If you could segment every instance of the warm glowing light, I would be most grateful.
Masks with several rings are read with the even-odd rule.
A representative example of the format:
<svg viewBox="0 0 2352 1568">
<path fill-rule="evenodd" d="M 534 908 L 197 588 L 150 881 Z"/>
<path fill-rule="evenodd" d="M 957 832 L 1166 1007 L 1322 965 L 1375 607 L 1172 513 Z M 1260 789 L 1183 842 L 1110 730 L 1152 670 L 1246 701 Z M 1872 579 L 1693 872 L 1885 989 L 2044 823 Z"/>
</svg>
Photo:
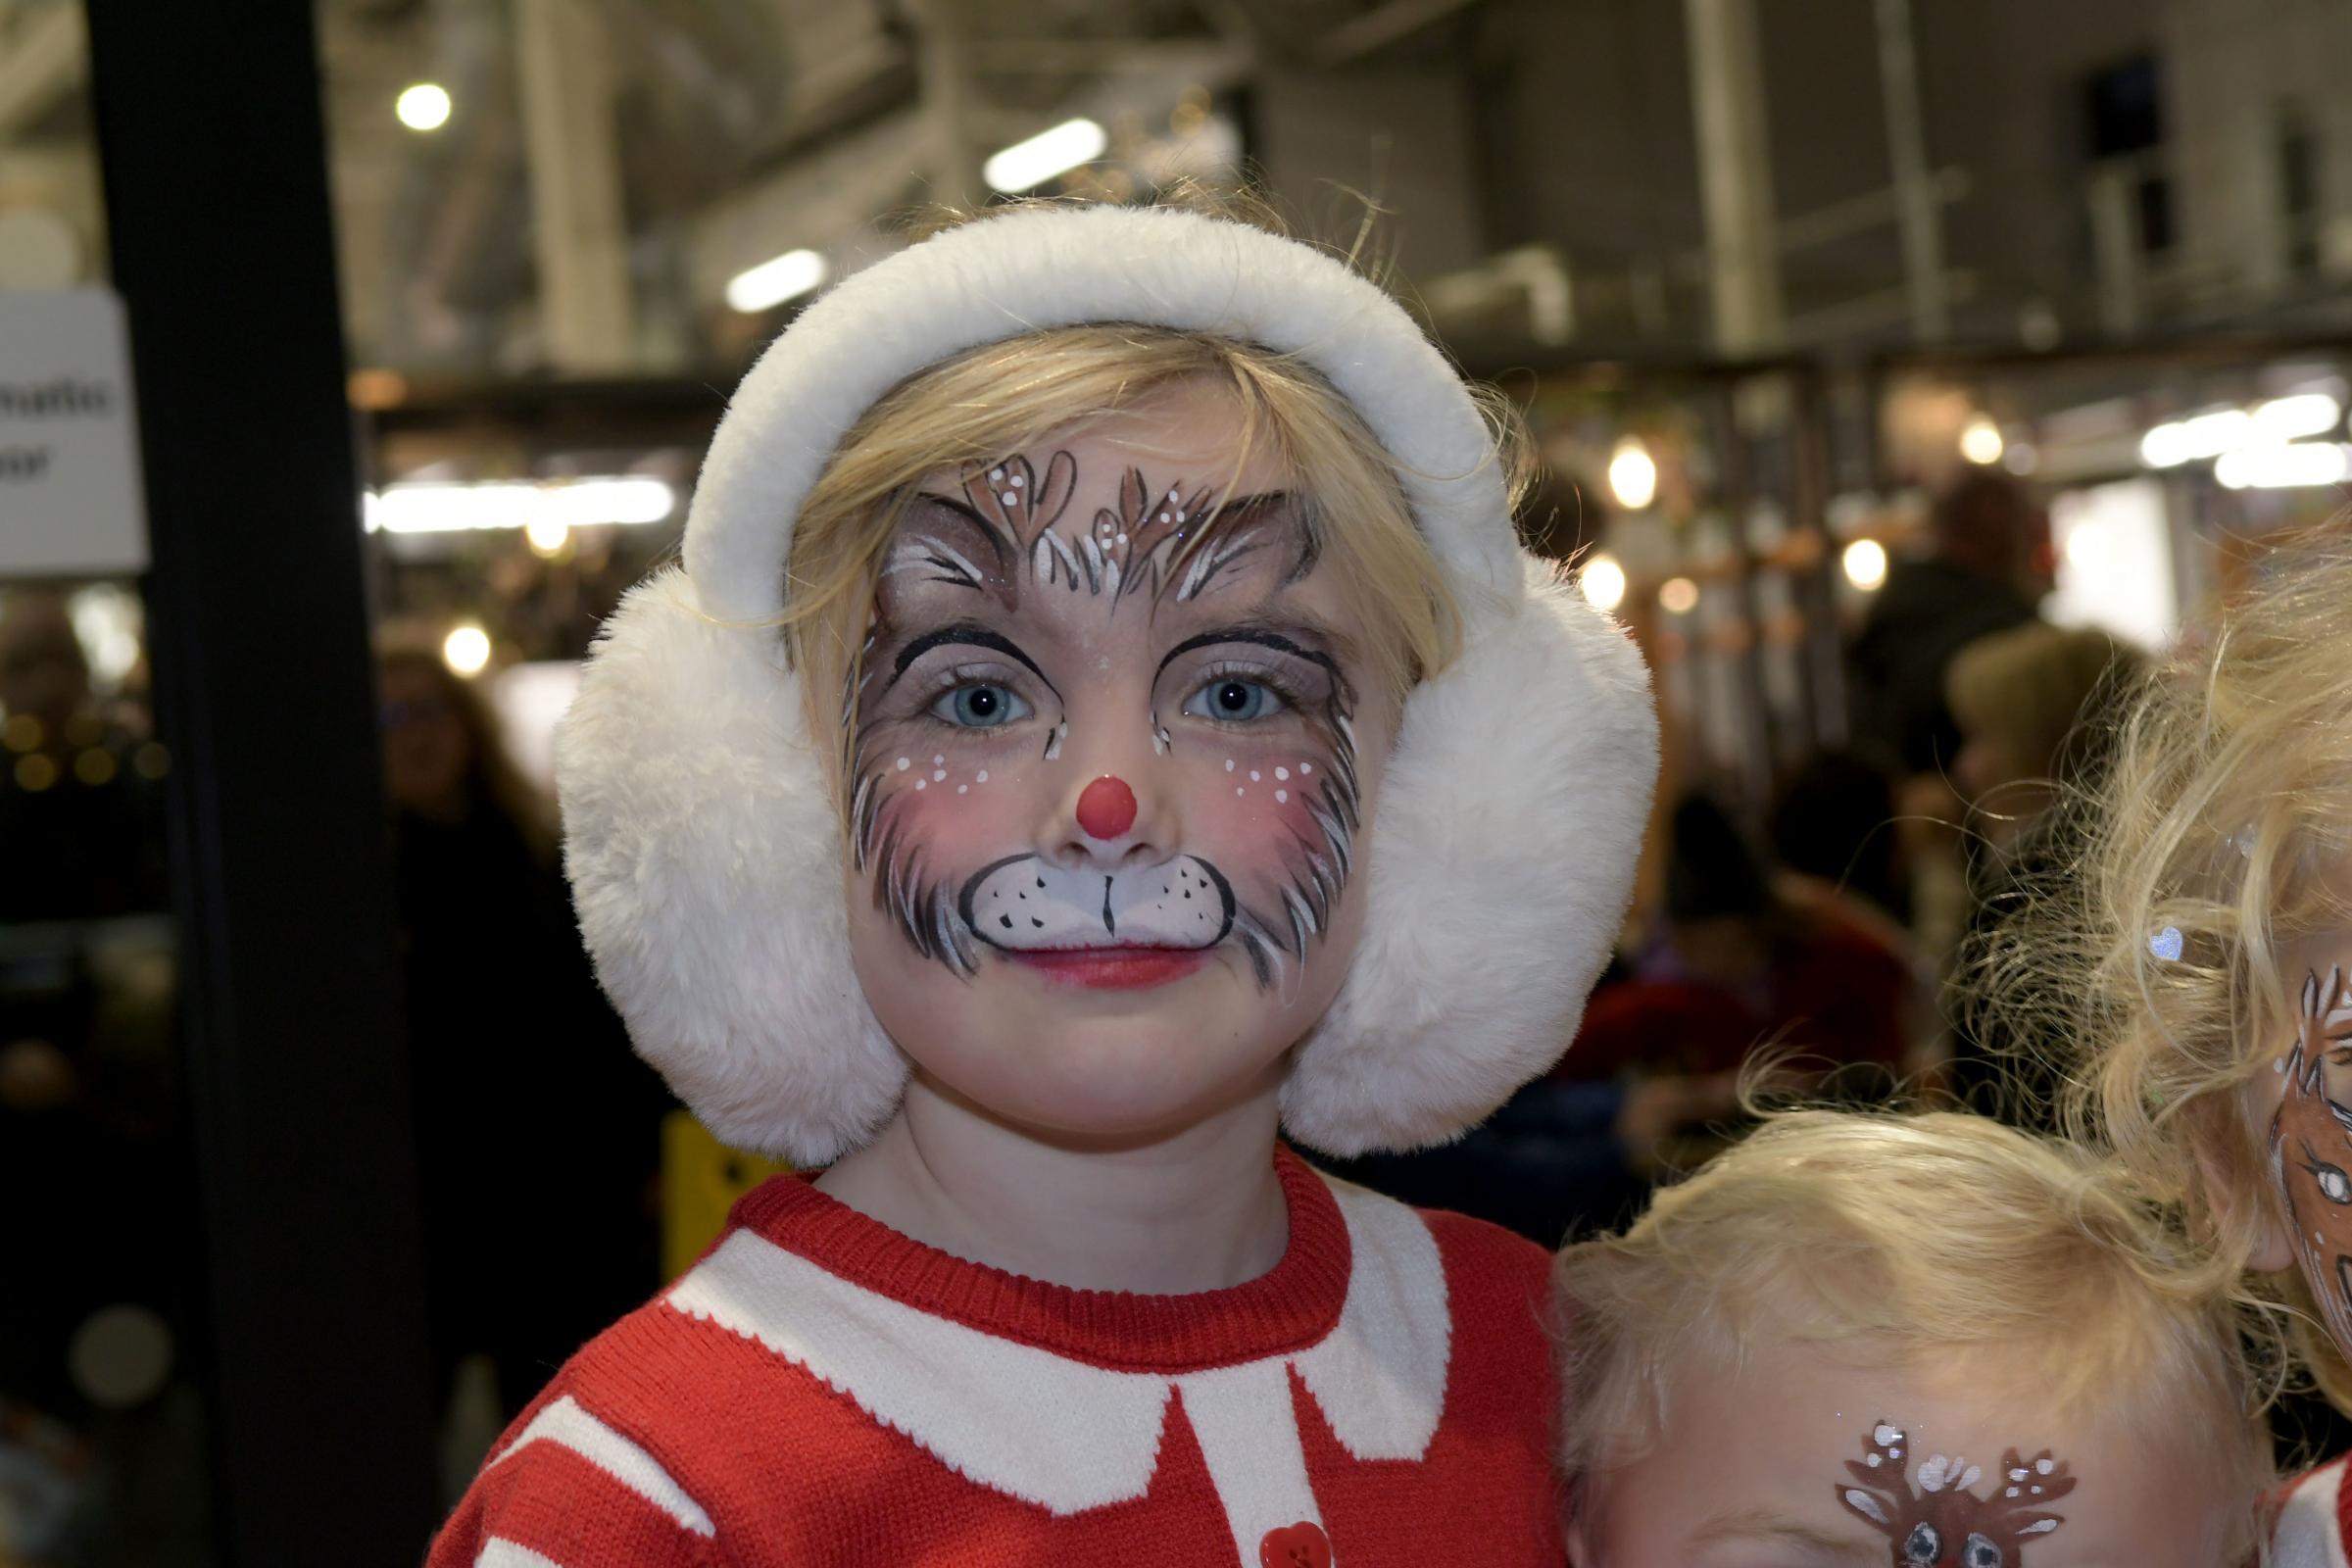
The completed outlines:
<svg viewBox="0 0 2352 1568">
<path fill-rule="evenodd" d="M 1622 601 L 1627 589 L 1627 576 L 1621 564 L 1611 556 L 1601 552 L 1588 559 L 1580 574 L 1580 586 L 1589 603 L 1603 612 L 1614 611 Z"/>
<path fill-rule="evenodd" d="M 533 517 L 524 523 L 524 534 L 529 547 L 541 557 L 553 557 L 562 550 L 569 538 L 570 524 L 559 516 L 542 515 Z"/>
<path fill-rule="evenodd" d="M 1091 119 L 1079 118 L 1065 122 L 999 151 L 983 164 L 983 178 L 992 189 L 1007 195 L 1026 191 L 1077 167 L 1100 158 L 1107 148 L 1107 136 L 1102 126 Z"/>
<path fill-rule="evenodd" d="M 446 89 L 433 82 L 420 82 L 409 86 L 398 95 L 394 111 L 401 123 L 414 131 L 426 132 L 437 130 L 447 122 L 452 114 L 452 100 Z"/>
<path fill-rule="evenodd" d="M 582 478 L 542 484 L 530 481 L 397 483 L 365 498 L 365 528 L 401 534 L 511 528 L 559 523 L 568 527 L 602 524 L 646 524 L 664 520 L 676 510 L 676 492 L 665 480 L 642 476 Z"/>
<path fill-rule="evenodd" d="M 2342 483 L 2352 469 L 2352 450 L 2337 444 L 2299 443 L 2283 445 L 2244 447 L 2223 454 L 2213 470 L 2219 482 L 2230 489 L 2268 489 L 2322 486 Z"/>
<path fill-rule="evenodd" d="M 725 285 L 724 296 L 729 307 L 746 314 L 758 314 L 816 289 L 824 282 L 830 270 L 823 256 L 811 249 L 795 249 L 738 273 Z"/>
<path fill-rule="evenodd" d="M 2184 425 L 2179 421 L 2170 421 L 2151 428 L 2142 438 L 2139 449 L 2141 462 L 2147 466 L 2161 468 L 2176 466 L 2188 461 L 2187 440 Z"/>
<path fill-rule="evenodd" d="M 2251 416 L 2254 436 L 2258 439 L 2275 443 L 2331 433 L 2343 418 L 2343 408 L 2334 397 L 2322 391 L 2281 397 L 2257 405 Z"/>
<path fill-rule="evenodd" d="M 452 629 L 444 640 L 442 654 L 445 663 L 455 674 L 468 678 L 477 675 L 487 666 L 493 647 L 486 632 L 479 625 L 466 624 Z"/>
<path fill-rule="evenodd" d="M 2063 545 L 2063 553 L 2069 567 L 2081 572 L 2095 573 L 2110 564 L 2115 548 L 2115 542 L 2108 527 L 2094 518 L 2085 518 L 2067 531 Z"/>
<path fill-rule="evenodd" d="M 1979 466 L 1990 466 L 2000 460 L 2007 446 L 1999 428 L 1989 417 L 1980 416 L 1968 421 L 1959 438 L 1959 450 L 1966 461 Z"/>
<path fill-rule="evenodd" d="M 1661 608 L 1673 614 L 1685 614 L 1695 609 L 1700 597 L 1699 588 L 1693 580 L 1685 576 L 1677 576 L 1666 581 L 1659 590 L 1658 601 Z"/>
<path fill-rule="evenodd" d="M 1655 498 L 1658 478 L 1657 465 L 1640 438 L 1628 437 L 1618 443 L 1612 455 L 1607 471 L 1608 482 L 1612 493 L 1620 505 L 1628 510 L 1639 511 L 1650 505 Z"/>
<path fill-rule="evenodd" d="M 1888 558 L 1883 545 L 1874 539 L 1855 539 L 1846 546 L 1840 556 L 1841 569 L 1848 582 L 1857 589 L 1865 592 L 1874 591 L 1883 585 L 1887 573 Z"/>
</svg>

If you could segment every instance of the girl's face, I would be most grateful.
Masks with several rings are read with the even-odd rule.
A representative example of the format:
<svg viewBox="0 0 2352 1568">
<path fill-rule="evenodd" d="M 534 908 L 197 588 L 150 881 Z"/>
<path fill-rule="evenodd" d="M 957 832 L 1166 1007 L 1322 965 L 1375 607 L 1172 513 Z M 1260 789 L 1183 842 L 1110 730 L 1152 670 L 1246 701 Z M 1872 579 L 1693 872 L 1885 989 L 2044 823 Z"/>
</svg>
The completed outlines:
<svg viewBox="0 0 2352 1568">
<path fill-rule="evenodd" d="M 2283 974 L 2302 979 L 2291 1017 L 2279 1023 L 2272 1070 L 2255 1078 L 2254 1103 L 2272 1184 L 2277 1221 L 2339 1350 L 2352 1357 L 2352 930 L 2294 942 L 2280 954 Z"/>
<path fill-rule="evenodd" d="M 1398 706 L 1364 681 L 1346 604 L 1303 524 L 1301 500 L 1263 448 L 1245 455 L 1239 419 L 1216 392 L 1189 382 L 1001 462 L 925 480 L 886 555 L 869 634 L 854 674 L 849 885 L 853 954 L 867 1000 L 920 1073 L 1000 1119 L 1070 1138 L 1142 1139 L 1185 1125 L 1277 1082 L 1282 1060 L 1336 995 L 1356 941 L 1373 803 Z"/>
</svg>

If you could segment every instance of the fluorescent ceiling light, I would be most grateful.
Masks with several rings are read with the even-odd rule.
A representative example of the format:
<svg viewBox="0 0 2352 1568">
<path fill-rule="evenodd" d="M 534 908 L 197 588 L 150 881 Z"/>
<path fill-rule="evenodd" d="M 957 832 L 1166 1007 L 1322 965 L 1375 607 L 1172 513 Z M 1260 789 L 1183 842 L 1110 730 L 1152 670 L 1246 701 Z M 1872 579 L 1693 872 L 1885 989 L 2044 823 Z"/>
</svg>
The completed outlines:
<svg viewBox="0 0 2352 1568">
<path fill-rule="evenodd" d="M 727 304 L 738 312 L 756 315 L 815 289 L 825 281 L 829 270 L 824 258 L 814 250 L 796 249 L 740 272 L 726 284 L 724 294 Z"/>
<path fill-rule="evenodd" d="M 983 178 L 992 189 L 1008 195 L 1026 191 L 1057 175 L 1101 157 L 1108 146 L 1104 128 L 1093 120 L 1081 118 L 1068 121 L 997 152 L 983 166 Z"/>
<path fill-rule="evenodd" d="M 2298 443 L 2289 445 L 2241 448 L 2223 455 L 2215 466 L 2215 476 L 2224 486 L 2233 489 L 2266 489 L 2322 486 L 2341 483 L 2352 470 L 2352 450 L 2337 444 Z"/>
<path fill-rule="evenodd" d="M 2313 392 L 2282 397 L 2260 404 L 2253 411 L 2252 423 L 2259 437 L 2276 442 L 2283 442 L 2299 437 L 2323 435 L 2332 432 L 2344 416 L 2342 407 L 2333 396 L 2324 392 Z"/>
<path fill-rule="evenodd" d="M 629 476 L 587 478 L 542 484 L 528 481 L 498 481 L 474 483 L 398 483 L 366 498 L 364 516 L 368 532 L 418 533 L 537 527 L 546 533 L 556 525 L 641 524 L 664 521 L 676 508 L 676 492 L 667 482 L 654 477 Z"/>
</svg>

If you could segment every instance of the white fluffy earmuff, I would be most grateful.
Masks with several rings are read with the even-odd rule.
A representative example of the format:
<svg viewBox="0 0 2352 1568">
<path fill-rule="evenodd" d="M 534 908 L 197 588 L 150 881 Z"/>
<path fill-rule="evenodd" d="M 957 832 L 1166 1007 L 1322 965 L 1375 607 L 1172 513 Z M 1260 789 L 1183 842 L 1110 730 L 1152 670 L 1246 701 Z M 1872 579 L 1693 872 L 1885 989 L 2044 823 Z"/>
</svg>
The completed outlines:
<svg viewBox="0 0 2352 1568">
<path fill-rule="evenodd" d="M 808 309 L 748 372 L 714 437 L 688 515 L 683 564 L 633 589 L 604 629 L 556 746 L 567 871 L 599 976 L 643 1054 L 722 1141 L 807 1165 L 827 1162 L 868 1139 L 897 1106 L 907 1067 L 863 1000 L 849 954 L 838 814 L 778 629 L 794 517 L 846 433 L 876 398 L 913 373 L 967 349 L 1045 328 L 1114 320 L 1219 334 L 1302 358 L 1347 397 L 1393 455 L 1419 523 L 1464 608 L 1464 654 L 1411 693 L 1378 797 L 1362 944 L 1341 995 L 1299 1050 L 1281 1102 L 1290 1135 L 1334 1155 L 1416 1147 L 1457 1136 L 1563 1052 L 1624 914 L 1656 768 L 1657 738 L 1644 668 L 1628 638 L 1518 547 L 1490 430 L 1455 371 L 1396 301 L 1330 255 L 1266 231 L 1175 209 L 1094 206 L 1024 211 L 950 229 L 853 275 Z"/>
</svg>

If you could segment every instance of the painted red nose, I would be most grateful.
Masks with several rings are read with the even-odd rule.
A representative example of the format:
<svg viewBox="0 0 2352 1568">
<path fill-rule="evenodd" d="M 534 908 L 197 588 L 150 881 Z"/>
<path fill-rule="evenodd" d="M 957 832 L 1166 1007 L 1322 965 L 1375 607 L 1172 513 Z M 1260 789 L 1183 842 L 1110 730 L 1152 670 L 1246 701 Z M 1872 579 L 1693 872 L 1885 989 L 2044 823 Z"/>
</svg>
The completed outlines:
<svg viewBox="0 0 2352 1568">
<path fill-rule="evenodd" d="M 1105 775 L 1091 782 L 1080 795 L 1076 809 L 1077 823 L 1087 835 L 1098 840 L 1112 840 L 1126 834 L 1132 826 L 1137 813 L 1137 801 L 1131 789 L 1121 778 Z"/>
</svg>

